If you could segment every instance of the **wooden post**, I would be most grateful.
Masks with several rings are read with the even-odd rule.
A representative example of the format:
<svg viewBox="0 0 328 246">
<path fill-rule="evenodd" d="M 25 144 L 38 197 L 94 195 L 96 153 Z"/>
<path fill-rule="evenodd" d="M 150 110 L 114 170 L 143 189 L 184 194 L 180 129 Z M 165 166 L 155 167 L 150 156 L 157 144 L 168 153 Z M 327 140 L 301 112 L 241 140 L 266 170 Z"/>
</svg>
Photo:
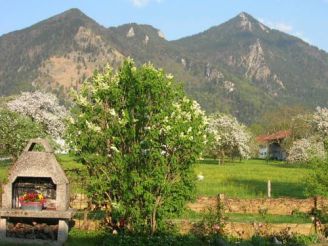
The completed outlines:
<svg viewBox="0 0 328 246">
<path fill-rule="evenodd" d="M 319 232 L 318 231 L 318 219 L 317 215 L 318 211 L 318 203 L 317 205 L 318 201 L 317 202 L 318 198 L 316 195 L 314 198 L 314 219 L 313 223 L 314 221 L 315 233 Z"/>
<path fill-rule="evenodd" d="M 221 193 L 218 195 L 218 201 L 221 203 L 223 203 L 225 198 L 225 195 Z"/>
<path fill-rule="evenodd" d="M 271 182 L 272 181 L 268 180 L 267 185 L 267 194 L 268 198 L 271 198 Z"/>
</svg>

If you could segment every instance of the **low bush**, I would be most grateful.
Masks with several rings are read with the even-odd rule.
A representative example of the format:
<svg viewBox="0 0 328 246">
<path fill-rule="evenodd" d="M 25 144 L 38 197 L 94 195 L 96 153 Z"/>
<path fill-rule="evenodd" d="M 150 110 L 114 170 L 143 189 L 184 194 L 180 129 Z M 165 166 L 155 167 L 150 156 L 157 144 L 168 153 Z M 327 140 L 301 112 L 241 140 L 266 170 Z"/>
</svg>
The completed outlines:
<svg viewBox="0 0 328 246">
<path fill-rule="evenodd" d="M 216 245 L 220 246 L 223 245 L 232 246 L 236 245 L 241 246 L 266 246 L 277 245 L 278 240 L 282 245 L 293 246 L 304 246 L 319 242 L 318 236 L 314 235 L 309 236 L 290 234 L 284 232 L 271 236 L 261 236 L 257 235 L 247 240 L 219 235 L 217 234 L 213 234 L 201 237 L 198 237 L 192 234 L 183 235 L 177 234 L 157 234 L 152 236 L 141 234 L 119 234 L 115 235 L 106 233 L 101 231 L 93 232 L 86 232 L 73 229 L 69 235 L 69 239 L 65 245 L 70 246 L 80 246 L 89 245 L 87 246 L 106 245 L 129 246 L 133 245 L 138 246 L 149 246 L 186 245 L 190 246 L 197 245 Z"/>
</svg>

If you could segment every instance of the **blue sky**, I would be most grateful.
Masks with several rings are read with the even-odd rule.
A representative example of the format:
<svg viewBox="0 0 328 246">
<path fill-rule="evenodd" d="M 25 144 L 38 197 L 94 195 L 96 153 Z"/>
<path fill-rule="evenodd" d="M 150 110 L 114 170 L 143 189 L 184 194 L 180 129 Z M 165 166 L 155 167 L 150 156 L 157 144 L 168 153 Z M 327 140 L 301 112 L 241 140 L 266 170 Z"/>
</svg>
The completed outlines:
<svg viewBox="0 0 328 246">
<path fill-rule="evenodd" d="M 269 26 L 299 37 L 308 42 L 324 50 L 328 51 L 328 0 L 0 0 L 0 35 L 16 30 L 27 27 L 35 23 L 71 8 L 78 8 L 99 23 L 106 27 L 119 25 L 134 22 L 141 24 L 149 24 L 161 30 L 165 35 L 168 40 L 176 39 L 203 31 L 212 26 L 220 24 L 232 18 L 242 11 L 245 11 Z"/>
</svg>

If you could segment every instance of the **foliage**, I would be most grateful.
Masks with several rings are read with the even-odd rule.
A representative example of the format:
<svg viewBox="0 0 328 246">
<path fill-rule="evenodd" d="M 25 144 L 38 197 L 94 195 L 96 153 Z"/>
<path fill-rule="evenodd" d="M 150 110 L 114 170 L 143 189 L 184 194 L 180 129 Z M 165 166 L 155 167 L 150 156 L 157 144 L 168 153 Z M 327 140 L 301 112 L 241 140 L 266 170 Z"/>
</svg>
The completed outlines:
<svg viewBox="0 0 328 246">
<path fill-rule="evenodd" d="M 76 107 L 68 129 L 68 139 L 76 154 L 87 167 L 91 179 L 89 189 L 89 194 L 97 205 L 107 207 L 109 216 L 108 223 L 114 223 L 122 218 L 131 230 L 149 233 L 155 233 L 156 229 L 165 227 L 165 219 L 171 214 L 180 212 L 186 201 L 192 197 L 194 188 L 194 178 L 192 166 L 201 153 L 202 148 L 206 140 L 204 115 L 197 103 L 188 99 L 176 84 L 172 75 L 167 75 L 161 70 L 157 70 L 150 64 L 146 64 L 137 69 L 131 60 L 127 60 L 116 74 L 109 67 L 102 73 L 96 73 L 81 89 L 80 94 L 76 94 L 75 99 Z"/>
<path fill-rule="evenodd" d="M 29 118 L 18 114 L 4 109 L 0 109 L 0 155 L 10 156 L 15 160 L 19 155 L 27 143 L 29 139 L 39 137 L 43 137 L 44 133 L 39 125 L 35 122 L 34 122 Z"/>
<path fill-rule="evenodd" d="M 106 232 L 104 230 L 90 231 L 78 230 L 73 227 L 70 231 L 68 237 L 68 239 L 65 245 L 72 246 L 93 246 L 106 245 L 102 242 L 107 238 L 111 236 Z"/>
<path fill-rule="evenodd" d="M 328 135 L 328 108 L 324 108 L 318 107 L 317 106 L 316 111 L 313 116 L 313 120 L 312 123 L 315 130 L 319 135 L 320 137 L 321 135 L 322 140 L 326 142 Z M 326 145 L 325 147 L 327 148 Z"/>
<path fill-rule="evenodd" d="M 306 193 L 311 196 L 318 195 L 328 197 L 328 158 L 326 155 L 326 158 L 322 160 L 314 160 L 312 166 L 313 164 L 313 169 L 311 173 L 307 176 L 304 182 L 306 185 Z M 328 151 L 328 108 L 323 108 L 317 107 L 315 112 L 313 116 L 313 120 L 312 123 L 316 133 L 317 133 L 321 140 L 324 144 L 325 151 Z"/>
<path fill-rule="evenodd" d="M 217 199 L 217 203 L 215 208 L 209 208 L 207 212 L 203 213 L 203 217 L 200 222 L 195 223 L 192 230 L 193 234 L 194 234 L 199 237 L 204 237 L 210 235 L 223 235 L 224 233 L 224 229 L 227 218 L 225 217 L 224 210 L 224 204 L 221 202 L 219 196 Z"/>
<path fill-rule="evenodd" d="M 286 228 L 285 230 L 280 231 L 280 232 L 273 235 L 271 236 L 274 237 L 284 245 L 289 246 L 305 246 L 316 243 L 319 241 L 318 235 L 313 234 L 313 235 L 306 236 L 293 233 L 290 232 L 290 228 Z"/>
<path fill-rule="evenodd" d="M 308 111 L 308 110 L 300 106 L 281 106 L 274 110 L 268 111 L 262 115 L 262 117 L 258 120 L 258 124 L 263 127 L 261 134 L 265 134 L 272 133 L 282 130 L 291 130 L 297 137 L 295 138 L 307 137 L 309 133 L 310 125 L 310 120 L 311 116 Z"/>
<path fill-rule="evenodd" d="M 318 195 L 328 197 L 328 159 L 326 158 L 323 160 L 316 160 L 310 165 L 314 167 L 313 168 L 311 172 L 306 177 L 304 181 L 304 182 L 306 186 L 306 194 L 309 196 L 314 196 Z"/>
<path fill-rule="evenodd" d="M 48 93 L 43 93 L 39 91 L 33 92 L 22 92 L 20 96 L 13 100 L 8 103 L 7 105 L 10 110 L 21 114 L 29 117 L 43 126 L 45 132 L 46 132 L 55 139 L 57 139 L 61 137 L 65 129 L 64 120 L 67 114 L 65 107 L 59 105 L 57 97 L 55 95 Z"/>
<path fill-rule="evenodd" d="M 328 235 L 328 206 L 326 206 L 320 209 L 313 209 L 312 214 L 312 215 L 314 219 L 314 223 L 316 223 L 317 229 L 317 231 L 321 232 L 327 239 Z"/>
<path fill-rule="evenodd" d="M 290 163 L 306 163 L 313 159 L 321 159 L 325 158 L 325 151 L 323 142 L 314 137 L 307 139 L 304 138 L 299 140 L 294 141 L 289 151 L 289 156 L 288 154 L 287 161 Z"/>
<path fill-rule="evenodd" d="M 9 167 L 11 166 L 12 162 L 10 159 L 2 160 L 0 158 L 0 183 L 4 183 L 6 180 L 8 176 Z"/>
<path fill-rule="evenodd" d="M 152 246 L 181 245 L 189 245 L 193 246 L 204 245 L 224 245 L 255 246 L 269 246 L 274 245 L 272 236 L 261 237 L 259 236 L 254 236 L 249 239 L 244 239 L 229 237 L 225 237 L 218 235 L 211 235 L 200 238 L 190 234 L 183 235 L 177 234 L 164 234 L 152 236 L 137 234 L 125 234 L 111 235 L 103 231 L 97 231 L 93 232 L 74 229 L 70 231 L 68 240 L 64 245 L 71 246 L 82 246 L 111 245 L 128 246 L 133 245 L 142 246 L 146 245 Z M 311 235 L 307 236 L 303 235 L 294 234 L 287 236 L 284 245 L 293 246 L 305 246 L 320 242 L 317 235 Z"/>
<path fill-rule="evenodd" d="M 232 157 L 237 156 L 243 158 L 249 157 L 250 151 L 249 145 L 251 137 L 249 132 L 247 130 L 245 125 L 239 123 L 236 118 L 223 114 L 214 114 L 209 117 L 208 122 L 208 131 L 212 138 L 211 145 L 211 151 L 215 156 L 220 158 L 223 163 L 225 156 L 230 156 Z"/>
</svg>

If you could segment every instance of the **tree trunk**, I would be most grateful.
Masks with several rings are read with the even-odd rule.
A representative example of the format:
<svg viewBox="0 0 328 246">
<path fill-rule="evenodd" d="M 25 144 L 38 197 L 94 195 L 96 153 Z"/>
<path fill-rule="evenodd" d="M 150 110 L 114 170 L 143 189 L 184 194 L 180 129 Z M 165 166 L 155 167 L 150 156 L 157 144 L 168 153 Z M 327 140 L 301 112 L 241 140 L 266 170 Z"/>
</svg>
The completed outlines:
<svg viewBox="0 0 328 246">
<path fill-rule="evenodd" d="M 158 196 L 156 199 L 154 208 L 152 213 L 151 220 L 151 233 L 152 235 L 156 232 L 157 228 L 157 221 L 156 219 L 157 209 L 160 204 L 161 200 L 161 196 Z"/>
<path fill-rule="evenodd" d="M 224 160 L 225 156 L 223 150 L 221 153 L 221 160 L 222 166 L 224 164 Z"/>
</svg>

